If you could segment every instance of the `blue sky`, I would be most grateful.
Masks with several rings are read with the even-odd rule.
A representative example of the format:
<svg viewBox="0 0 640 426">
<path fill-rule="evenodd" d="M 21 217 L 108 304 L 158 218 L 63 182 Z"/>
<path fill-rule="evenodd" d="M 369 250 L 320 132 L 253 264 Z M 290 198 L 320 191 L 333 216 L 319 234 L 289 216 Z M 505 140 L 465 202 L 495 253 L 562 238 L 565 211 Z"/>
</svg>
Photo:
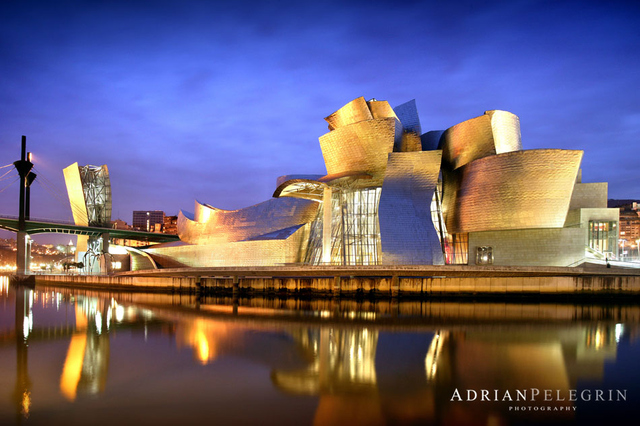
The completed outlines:
<svg viewBox="0 0 640 426">
<path fill-rule="evenodd" d="M 507 110 L 520 116 L 523 148 L 584 149 L 583 181 L 609 181 L 609 198 L 640 198 L 640 147 L 640 5 L 629 2 L 502 1 L 482 2 L 298 1 L 245 2 L 178 1 L 65 1 L 5 0 L 0 3 L 0 166 L 18 160 L 20 137 L 25 134 L 41 182 L 33 183 L 33 217 L 71 220 L 61 169 L 72 163 L 109 165 L 113 192 L 113 219 L 120 218 L 130 223 L 133 210 L 193 211 L 194 199 L 225 209 L 245 207 L 270 198 L 278 175 L 297 173 L 326 173 L 317 138 L 328 131 L 323 118 L 358 96 L 388 100 L 392 107 L 415 98 L 424 131 L 444 129 L 493 109 Z M 0 214 L 17 214 L 18 183 L 0 179 Z"/>
</svg>

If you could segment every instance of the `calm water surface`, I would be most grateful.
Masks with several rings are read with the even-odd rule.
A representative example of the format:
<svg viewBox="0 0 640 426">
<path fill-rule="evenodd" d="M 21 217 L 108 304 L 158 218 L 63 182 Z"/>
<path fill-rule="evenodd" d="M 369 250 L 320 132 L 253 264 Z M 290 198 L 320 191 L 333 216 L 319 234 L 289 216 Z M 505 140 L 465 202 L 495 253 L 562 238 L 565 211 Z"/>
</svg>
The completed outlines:
<svg viewBox="0 0 640 426">
<path fill-rule="evenodd" d="M 58 288 L 28 289 L 10 286 L 5 278 L 0 278 L 0 425 L 197 425 L 397 425 L 625 424 L 637 424 L 640 403 L 640 307 L 633 305 L 600 305 L 439 302 L 302 301 L 272 299 L 228 300 L 187 296 L 96 292 Z"/>
</svg>

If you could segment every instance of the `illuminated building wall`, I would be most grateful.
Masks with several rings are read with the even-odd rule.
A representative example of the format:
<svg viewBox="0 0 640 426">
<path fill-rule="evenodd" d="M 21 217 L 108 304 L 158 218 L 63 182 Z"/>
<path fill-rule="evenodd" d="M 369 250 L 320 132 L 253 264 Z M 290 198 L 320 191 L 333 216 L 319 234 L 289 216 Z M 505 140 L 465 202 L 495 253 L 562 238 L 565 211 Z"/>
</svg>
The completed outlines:
<svg viewBox="0 0 640 426">
<path fill-rule="evenodd" d="M 441 150 L 431 151 L 406 152 L 390 154 L 380 199 L 379 216 L 381 232 L 382 264 L 444 264 L 442 248 L 432 221 L 431 205 L 439 175 L 441 159 Z"/>
<path fill-rule="evenodd" d="M 606 209 L 607 183 L 582 184 L 579 170 L 583 151 L 552 149 L 523 150 L 519 118 L 510 112 L 493 110 L 444 130 L 423 131 L 414 100 L 393 108 L 385 101 L 358 97 L 325 118 L 329 131 L 318 138 L 327 170 L 325 175 L 288 175 L 279 177 L 272 199 L 240 210 L 227 211 L 197 202 L 194 217 L 181 212 L 178 217 L 179 243 L 161 244 L 145 250 L 162 266 L 216 266 L 271 265 L 297 263 L 316 265 L 492 264 L 499 265 L 576 265 L 588 257 L 617 257 L 617 209 Z"/>
<path fill-rule="evenodd" d="M 108 169 L 106 165 L 100 166 L 95 166 L 89 165 L 80 167 L 78 163 L 74 163 L 63 170 L 64 175 L 74 220 L 76 225 L 105 227 L 110 227 L 112 203 L 111 198 L 111 189 Z"/>
<path fill-rule="evenodd" d="M 71 208 L 75 224 L 82 226 L 92 226 L 110 228 L 112 207 L 110 179 L 107 165 L 98 166 L 88 165 L 82 167 L 75 163 L 67 167 L 63 171 Z M 100 244 L 99 240 L 91 240 L 85 236 L 77 236 L 76 261 L 81 253 L 86 254 L 90 252 Z M 87 267 L 94 262 L 84 262 Z"/>
</svg>

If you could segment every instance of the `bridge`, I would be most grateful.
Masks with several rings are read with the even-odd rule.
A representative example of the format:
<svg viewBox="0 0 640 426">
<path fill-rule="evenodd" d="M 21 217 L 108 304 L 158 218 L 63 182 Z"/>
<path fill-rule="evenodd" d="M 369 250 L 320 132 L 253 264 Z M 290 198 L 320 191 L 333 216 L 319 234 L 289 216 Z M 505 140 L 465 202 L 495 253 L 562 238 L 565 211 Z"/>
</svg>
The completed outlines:
<svg viewBox="0 0 640 426">
<path fill-rule="evenodd" d="M 116 238 L 141 241 L 152 243 L 158 243 L 176 241 L 180 241 L 177 235 L 146 232 L 130 230 L 76 225 L 70 222 L 57 221 L 45 219 L 37 219 L 35 220 L 25 220 L 25 231 L 28 235 L 43 233 L 58 233 L 76 235 L 83 235 L 95 237 L 102 237 L 106 232 L 109 238 Z M 17 233 L 19 230 L 19 218 L 15 216 L 0 215 L 0 229 L 11 231 Z"/>
<path fill-rule="evenodd" d="M 89 201 L 83 199 L 87 194 L 87 189 L 84 185 L 78 171 L 71 179 L 75 179 L 73 192 L 76 199 L 80 195 L 84 201 L 82 207 L 69 195 L 75 223 L 43 219 L 30 218 L 30 186 L 36 179 L 36 175 L 33 171 L 34 165 L 31 161 L 31 153 L 26 152 L 26 137 L 22 135 L 20 159 L 10 164 L 0 167 L 2 169 L 13 166 L 18 173 L 20 190 L 19 199 L 19 216 L 0 216 L 0 229 L 17 233 L 16 276 L 21 277 L 29 274 L 30 253 L 30 246 L 27 235 L 43 233 L 56 233 L 69 234 L 88 237 L 94 240 L 100 239 L 102 246 L 99 250 L 102 256 L 109 255 L 109 238 L 115 238 L 143 241 L 149 243 L 158 243 L 176 241 L 180 240 L 177 235 L 155 233 L 122 229 L 109 228 L 111 211 L 110 191 L 107 171 L 106 178 L 107 195 L 101 193 L 102 199 L 94 199 L 97 186 L 97 182 L 91 181 L 86 185 L 94 185 L 89 192 L 93 198 Z M 90 204 L 93 209 L 101 209 L 102 216 L 97 217 L 95 211 L 91 210 L 91 219 L 88 210 Z M 110 272 L 110 262 L 105 260 L 104 265 L 106 272 Z M 12 171 L 11 169 L 2 175 L 0 179 L 8 179 L 14 176 L 4 177 Z M 101 190 L 106 189 L 103 181 Z M 67 167 L 64 171 L 67 180 Z"/>
</svg>

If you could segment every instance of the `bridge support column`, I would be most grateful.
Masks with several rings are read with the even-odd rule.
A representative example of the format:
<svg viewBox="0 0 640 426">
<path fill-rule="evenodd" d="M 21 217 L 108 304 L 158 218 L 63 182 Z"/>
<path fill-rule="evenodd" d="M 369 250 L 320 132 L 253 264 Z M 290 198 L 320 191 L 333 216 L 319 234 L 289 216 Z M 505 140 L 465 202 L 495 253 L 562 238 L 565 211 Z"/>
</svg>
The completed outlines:
<svg viewBox="0 0 640 426">
<path fill-rule="evenodd" d="M 26 232 L 22 231 L 17 231 L 17 250 L 16 267 L 17 265 L 16 274 L 19 275 L 26 275 L 28 272 L 27 265 L 28 267 L 28 255 L 30 258 L 30 245 L 27 241 L 28 236 Z"/>
<path fill-rule="evenodd" d="M 101 258 L 103 259 L 104 265 L 101 265 L 101 273 L 109 275 L 112 273 L 111 262 L 111 258 L 109 254 L 109 236 L 110 236 L 108 232 L 104 232 L 101 236 L 102 246 L 102 254 Z"/>
<path fill-rule="evenodd" d="M 35 173 L 29 180 L 27 177 L 34 165 L 26 158 L 26 136 L 22 136 L 21 147 L 21 159 L 13 163 L 20 176 L 19 211 L 19 218 L 17 238 L 16 275 L 21 276 L 25 275 L 29 272 L 27 269 L 27 252 L 26 214 L 25 200 L 26 194 L 26 189 L 35 177 Z"/>
</svg>

